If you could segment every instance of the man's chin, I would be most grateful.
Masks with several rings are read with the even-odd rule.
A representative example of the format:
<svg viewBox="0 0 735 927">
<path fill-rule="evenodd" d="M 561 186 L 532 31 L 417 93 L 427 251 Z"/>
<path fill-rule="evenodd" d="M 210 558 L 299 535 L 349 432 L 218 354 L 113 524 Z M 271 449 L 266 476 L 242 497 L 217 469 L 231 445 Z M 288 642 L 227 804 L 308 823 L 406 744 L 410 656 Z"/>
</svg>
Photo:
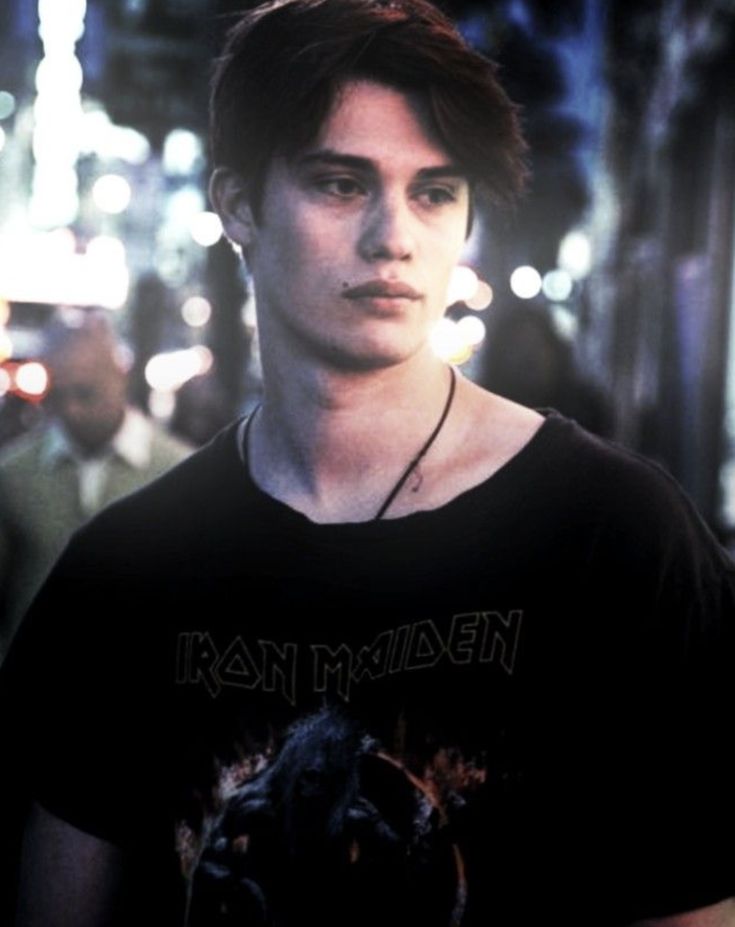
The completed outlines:
<svg viewBox="0 0 735 927">
<path fill-rule="evenodd" d="M 320 357 L 328 366 L 343 372 L 363 372 L 376 371 L 401 365 L 420 352 L 425 346 L 425 342 L 403 339 L 362 339 L 341 343 L 334 343 L 321 346 Z"/>
<path fill-rule="evenodd" d="M 92 457 L 99 456 L 104 453 L 114 434 L 104 434 L 104 435 L 76 432 L 66 429 L 69 437 L 75 446 L 84 457 Z"/>
</svg>

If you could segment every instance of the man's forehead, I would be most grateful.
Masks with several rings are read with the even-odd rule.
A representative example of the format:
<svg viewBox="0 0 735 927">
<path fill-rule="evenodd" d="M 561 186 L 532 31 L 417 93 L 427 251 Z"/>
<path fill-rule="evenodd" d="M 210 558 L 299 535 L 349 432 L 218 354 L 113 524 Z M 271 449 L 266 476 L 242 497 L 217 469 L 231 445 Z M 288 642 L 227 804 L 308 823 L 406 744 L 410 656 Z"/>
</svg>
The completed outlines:
<svg viewBox="0 0 735 927">
<path fill-rule="evenodd" d="M 118 368 L 112 348 L 101 340 L 81 339 L 71 340 L 60 346 L 47 357 L 47 363 L 57 377 L 61 375 L 74 376 L 92 376 L 101 377 L 112 376 L 116 374 Z"/>
<path fill-rule="evenodd" d="M 421 91 L 403 89 L 368 79 L 356 79 L 345 82 L 335 93 L 330 110 L 312 143 L 289 160 L 297 164 L 340 162 L 345 166 L 366 169 L 387 162 L 393 164 L 400 162 L 416 172 L 440 171 L 460 176 L 463 172 L 441 140 L 431 117 L 428 99 Z"/>
</svg>

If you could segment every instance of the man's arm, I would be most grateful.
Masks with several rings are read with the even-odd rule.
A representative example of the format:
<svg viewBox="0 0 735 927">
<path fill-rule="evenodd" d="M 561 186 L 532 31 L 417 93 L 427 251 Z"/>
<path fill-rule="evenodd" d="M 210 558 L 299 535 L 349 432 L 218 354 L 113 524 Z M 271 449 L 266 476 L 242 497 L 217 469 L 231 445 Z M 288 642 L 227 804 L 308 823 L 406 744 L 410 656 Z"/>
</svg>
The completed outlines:
<svg viewBox="0 0 735 927">
<path fill-rule="evenodd" d="M 113 845 L 79 830 L 53 815 L 38 805 L 33 806 L 24 836 L 17 921 L 17 927 L 106 927 L 113 924 L 122 880 L 122 852 Z"/>
<path fill-rule="evenodd" d="M 632 927 L 735 927 L 735 899 L 732 898 L 709 906 L 685 913 L 659 918 L 654 918 L 636 922 Z"/>
</svg>

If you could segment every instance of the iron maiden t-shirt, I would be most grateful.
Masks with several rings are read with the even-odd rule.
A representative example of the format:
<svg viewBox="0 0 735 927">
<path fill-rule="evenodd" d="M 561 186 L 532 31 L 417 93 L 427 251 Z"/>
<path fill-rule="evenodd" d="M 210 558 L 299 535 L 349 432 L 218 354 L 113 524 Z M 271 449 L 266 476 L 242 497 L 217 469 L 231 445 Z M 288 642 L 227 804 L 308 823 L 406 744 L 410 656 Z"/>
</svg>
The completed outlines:
<svg viewBox="0 0 735 927">
<path fill-rule="evenodd" d="M 568 923 L 614 924 L 701 906 L 735 892 L 713 835 L 733 823 L 728 740 L 733 720 L 725 682 L 733 656 L 733 571 L 729 562 L 674 482 L 657 467 L 552 413 L 528 445 L 492 478 L 437 509 L 374 523 L 319 525 L 261 492 L 246 473 L 237 424 L 159 481 L 107 510 L 75 537 L 33 608 L 4 669 L 5 706 L 23 705 L 14 763 L 36 799 L 65 821 L 125 848 L 133 865 L 128 907 L 176 925 L 402 924 L 518 927 L 556 916 Z"/>
</svg>

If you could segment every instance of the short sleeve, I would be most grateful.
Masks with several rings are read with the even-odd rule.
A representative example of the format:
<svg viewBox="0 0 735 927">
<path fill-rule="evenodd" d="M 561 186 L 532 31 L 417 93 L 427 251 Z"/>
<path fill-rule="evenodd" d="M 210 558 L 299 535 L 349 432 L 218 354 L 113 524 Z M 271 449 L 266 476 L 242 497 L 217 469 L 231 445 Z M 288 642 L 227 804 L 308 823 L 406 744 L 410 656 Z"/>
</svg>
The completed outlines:
<svg viewBox="0 0 735 927">
<path fill-rule="evenodd" d="M 91 545 L 83 532 L 72 541 L 41 590 L 19 630 L 0 674 L 0 689 L 10 761 L 3 777 L 11 777 L 17 788 L 74 827 L 122 846 L 138 839 L 148 794 L 154 790 L 154 737 L 151 727 L 156 692 L 143 692 L 146 658 L 145 634 L 139 631 L 125 588 L 125 577 L 107 570 L 105 552 Z M 147 762 L 151 767 L 147 784 L 144 772 Z"/>
<path fill-rule="evenodd" d="M 657 466 L 631 457 L 629 468 L 607 481 L 606 523 L 597 557 L 600 567 L 599 596 L 607 602 L 601 613 L 609 624 L 608 698 L 600 699 L 604 716 L 599 741 L 602 761 L 606 766 L 606 794 L 599 796 L 603 826 L 619 843 L 620 853 L 610 882 L 618 881 L 621 896 L 637 918 L 660 916 L 695 909 L 735 895 L 735 858 L 728 845 L 735 826 L 732 681 L 735 674 L 735 566 L 676 482 Z"/>
</svg>

